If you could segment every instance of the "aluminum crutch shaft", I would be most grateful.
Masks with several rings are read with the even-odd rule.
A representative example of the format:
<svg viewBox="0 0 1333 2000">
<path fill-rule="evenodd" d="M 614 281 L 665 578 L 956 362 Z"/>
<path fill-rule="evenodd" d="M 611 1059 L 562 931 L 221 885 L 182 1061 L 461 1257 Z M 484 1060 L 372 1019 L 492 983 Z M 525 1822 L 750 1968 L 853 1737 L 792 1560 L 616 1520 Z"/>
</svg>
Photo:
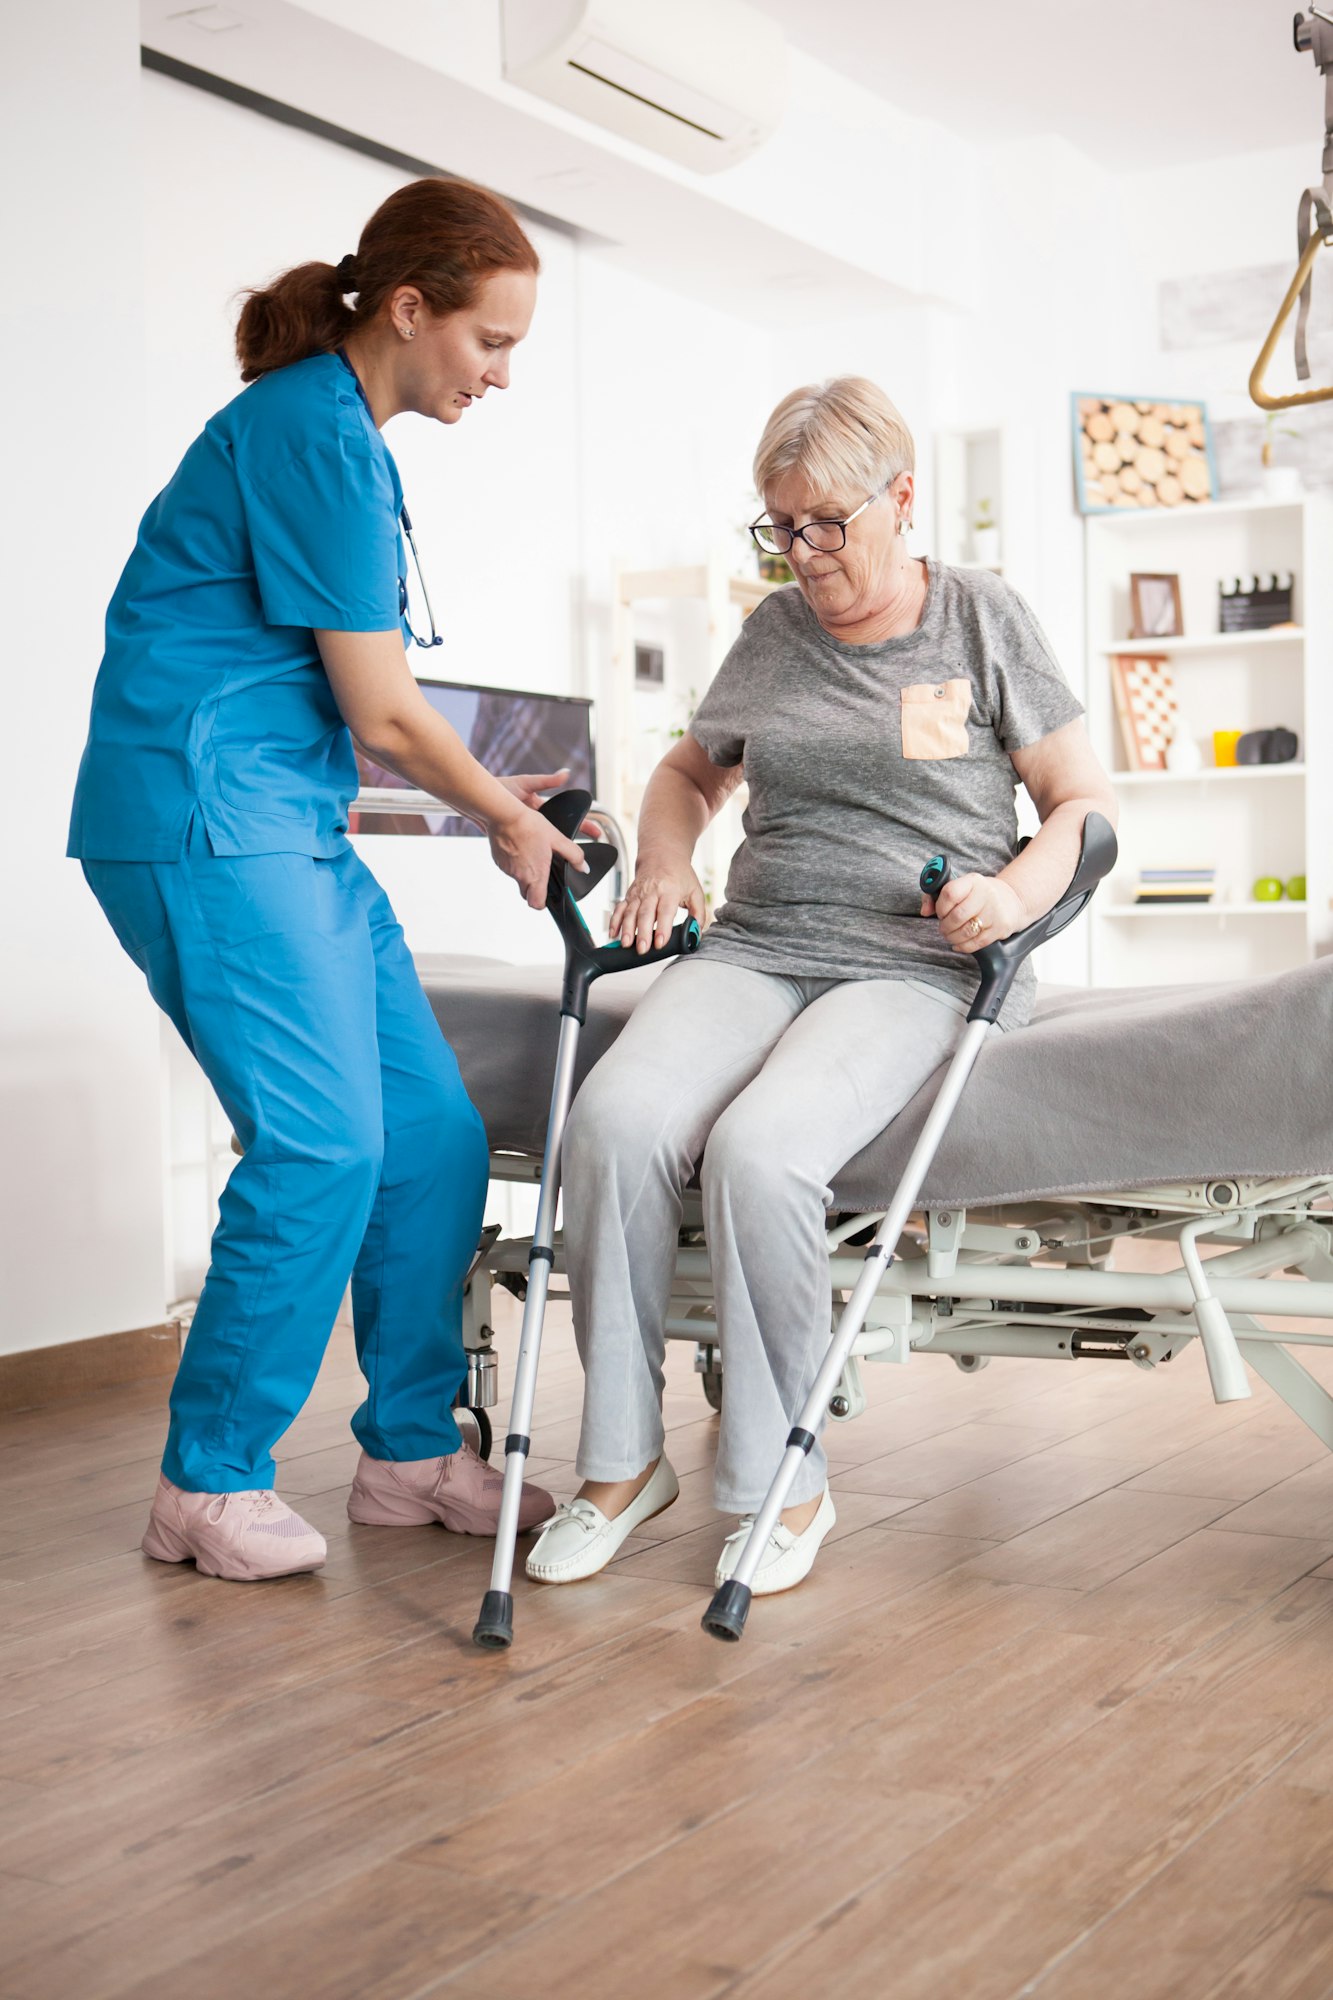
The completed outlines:
<svg viewBox="0 0 1333 2000">
<path fill-rule="evenodd" d="M 865 1258 L 863 1268 L 810 1391 L 794 1425 L 777 1472 L 731 1577 L 718 1589 L 702 1621 L 703 1629 L 719 1639 L 740 1639 L 751 1600 L 751 1586 L 764 1549 L 780 1515 L 797 1472 L 827 1418 L 830 1397 L 888 1266 L 974 1063 L 992 1028 L 989 1021 L 968 1022 L 881 1227 Z"/>
<path fill-rule="evenodd" d="M 998 1018 L 1018 968 L 1036 947 L 1065 928 L 1086 906 L 1096 886 L 1114 864 L 1118 852 L 1113 827 L 1100 813 L 1090 812 L 1084 817 L 1077 867 L 1063 895 L 1042 915 L 1024 928 L 975 952 L 980 979 L 963 1034 L 898 1188 L 788 1442 L 776 1477 L 753 1525 L 734 1574 L 717 1590 L 702 1621 L 704 1630 L 719 1639 L 738 1640 L 742 1635 L 760 1557 L 780 1514 L 802 1458 L 811 1450 L 828 1415 L 828 1399 L 865 1321 L 869 1305 L 892 1260 L 901 1231 L 918 1198 L 927 1173 L 981 1047 Z M 937 912 L 940 893 L 952 879 L 949 858 L 939 853 L 926 862 L 918 878 L 921 894 Z"/>
<path fill-rule="evenodd" d="M 490 1583 L 473 1634 L 474 1643 L 483 1648 L 501 1649 L 513 1642 L 512 1576 L 524 1475 L 530 1448 L 530 1430 L 547 1293 L 554 1254 L 554 1229 L 559 1190 L 561 1144 L 569 1113 L 581 1023 L 573 1015 L 563 1014 L 561 1023 L 542 1171 L 541 1191 L 528 1265 L 528 1283 L 505 1453 L 503 1488 Z"/>
</svg>

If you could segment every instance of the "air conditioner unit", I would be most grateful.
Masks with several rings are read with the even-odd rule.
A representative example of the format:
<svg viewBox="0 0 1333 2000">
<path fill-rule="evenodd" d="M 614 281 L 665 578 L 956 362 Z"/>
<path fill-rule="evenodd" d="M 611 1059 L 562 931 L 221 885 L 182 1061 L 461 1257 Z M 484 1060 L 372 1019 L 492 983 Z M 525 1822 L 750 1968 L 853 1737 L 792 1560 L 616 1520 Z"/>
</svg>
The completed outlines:
<svg viewBox="0 0 1333 2000">
<path fill-rule="evenodd" d="M 593 122 L 703 173 L 742 161 L 775 129 L 784 108 L 787 89 L 786 45 L 780 31 L 756 9 L 739 0 L 501 0 L 505 79 Z"/>
</svg>

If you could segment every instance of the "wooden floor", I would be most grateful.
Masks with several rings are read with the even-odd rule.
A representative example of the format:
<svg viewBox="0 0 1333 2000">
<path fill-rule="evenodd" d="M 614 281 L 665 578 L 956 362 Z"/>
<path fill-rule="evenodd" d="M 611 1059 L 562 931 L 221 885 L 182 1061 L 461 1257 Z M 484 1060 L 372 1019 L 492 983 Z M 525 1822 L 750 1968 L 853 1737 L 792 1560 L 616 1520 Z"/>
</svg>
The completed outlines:
<svg viewBox="0 0 1333 2000">
<path fill-rule="evenodd" d="M 10 1418 L 0 1428 L 0 1990 L 7 1999 L 390 2000 L 478 1991 L 523 2000 L 1010 2000 L 1182 2000 L 1333 1993 L 1333 1461 L 1267 1391 L 1222 1411 L 1209 1398 L 1197 1349 L 1153 1375 L 1126 1364 L 1000 1362 L 969 1378 L 940 1358 L 869 1370 L 870 1412 L 831 1431 L 839 1522 L 806 1586 L 755 1606 L 744 1645 L 723 1648 L 698 1631 L 721 1528 L 708 1503 L 715 1430 L 682 1347 L 673 1350 L 667 1417 L 683 1494 L 600 1579 L 566 1590 L 519 1586 L 517 1646 L 482 1655 L 468 1643 L 489 1549 L 439 1530 L 350 1529 L 343 1515 L 358 1378 L 343 1336 L 284 1451 L 280 1487 L 330 1538 L 330 1563 L 319 1577 L 235 1587 L 137 1553 L 163 1425 L 156 1384 Z M 534 1440 L 537 1470 L 570 1492 L 581 1378 L 560 1306 L 552 1310 Z"/>
</svg>

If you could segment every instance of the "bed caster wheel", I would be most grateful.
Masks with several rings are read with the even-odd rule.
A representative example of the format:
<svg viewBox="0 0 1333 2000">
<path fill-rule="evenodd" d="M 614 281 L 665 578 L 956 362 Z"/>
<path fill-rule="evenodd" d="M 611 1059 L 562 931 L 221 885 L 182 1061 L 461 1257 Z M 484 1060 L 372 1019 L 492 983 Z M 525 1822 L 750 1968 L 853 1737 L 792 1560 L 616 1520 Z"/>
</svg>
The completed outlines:
<svg viewBox="0 0 1333 2000">
<path fill-rule="evenodd" d="M 991 1357 L 983 1355 L 965 1354 L 955 1354 L 953 1358 L 956 1366 L 961 1372 L 968 1373 L 978 1372 L 989 1365 Z"/>
<path fill-rule="evenodd" d="M 475 1442 L 472 1447 L 484 1462 L 489 1460 L 493 1443 L 493 1430 L 486 1410 L 469 1406 L 459 1406 L 456 1413 L 465 1442 L 473 1442 L 468 1434 L 470 1429 L 475 1431 Z"/>
<path fill-rule="evenodd" d="M 713 1343 L 702 1340 L 695 1344 L 694 1369 L 700 1377 L 706 1401 L 711 1409 L 719 1412 L 722 1406 L 723 1384 L 723 1374 L 718 1355 L 718 1349 Z"/>
</svg>

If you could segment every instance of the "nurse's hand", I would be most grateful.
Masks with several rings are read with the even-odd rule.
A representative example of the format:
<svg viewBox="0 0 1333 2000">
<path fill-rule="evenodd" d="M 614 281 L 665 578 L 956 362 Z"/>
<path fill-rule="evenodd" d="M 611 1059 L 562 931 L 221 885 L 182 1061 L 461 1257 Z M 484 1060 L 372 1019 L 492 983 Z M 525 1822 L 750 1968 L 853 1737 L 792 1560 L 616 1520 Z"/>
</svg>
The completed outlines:
<svg viewBox="0 0 1333 2000">
<path fill-rule="evenodd" d="M 546 797 L 565 789 L 571 774 L 568 766 L 554 772 L 531 774 L 519 774 L 501 777 L 498 781 L 525 805 L 535 810 L 539 809 Z M 598 839 L 603 837 L 602 830 L 596 821 L 589 819 L 584 822 L 580 830 L 585 838 Z"/>
<path fill-rule="evenodd" d="M 1031 921 L 1028 911 L 1015 890 L 1002 879 L 972 873 L 947 882 L 937 899 L 923 897 L 921 915 L 937 915 L 945 942 L 956 952 L 972 954 L 999 940 L 1008 938 Z"/>
<path fill-rule="evenodd" d="M 511 813 L 488 820 L 486 827 L 492 858 L 500 869 L 515 881 L 528 906 L 534 909 L 544 908 L 552 855 L 558 855 L 581 873 L 588 867 L 577 844 L 566 837 L 536 811 L 516 799 Z"/>
</svg>

